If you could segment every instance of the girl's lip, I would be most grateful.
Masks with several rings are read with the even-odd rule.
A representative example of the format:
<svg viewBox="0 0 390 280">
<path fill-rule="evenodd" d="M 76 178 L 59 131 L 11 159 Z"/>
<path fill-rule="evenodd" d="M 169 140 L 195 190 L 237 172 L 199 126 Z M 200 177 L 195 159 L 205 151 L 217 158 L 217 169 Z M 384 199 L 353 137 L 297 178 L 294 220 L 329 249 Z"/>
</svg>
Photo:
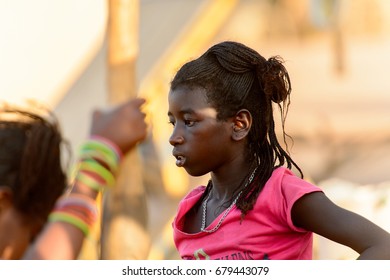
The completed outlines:
<svg viewBox="0 0 390 280">
<path fill-rule="evenodd" d="M 178 155 L 179 156 L 175 156 L 176 160 L 176 165 L 179 167 L 183 167 L 184 164 L 186 160 L 184 156 Z"/>
</svg>

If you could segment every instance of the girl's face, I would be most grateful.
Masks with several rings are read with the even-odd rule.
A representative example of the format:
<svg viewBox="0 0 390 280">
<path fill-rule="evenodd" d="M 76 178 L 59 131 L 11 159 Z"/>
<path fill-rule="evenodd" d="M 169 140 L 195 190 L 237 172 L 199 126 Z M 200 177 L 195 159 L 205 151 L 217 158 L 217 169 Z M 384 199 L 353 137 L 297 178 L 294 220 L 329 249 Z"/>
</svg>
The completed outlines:
<svg viewBox="0 0 390 280">
<path fill-rule="evenodd" d="M 169 121 L 173 126 L 173 131 L 169 141 L 173 148 L 172 154 L 176 159 L 176 165 L 185 169 L 191 176 L 201 176 L 217 169 L 223 165 L 228 160 L 231 155 L 231 134 L 232 124 L 228 121 L 221 121 L 217 120 L 217 110 L 207 103 L 205 90 L 201 88 L 195 88 L 189 89 L 185 87 L 179 87 L 169 93 L 168 101 L 169 103 Z"/>
</svg>

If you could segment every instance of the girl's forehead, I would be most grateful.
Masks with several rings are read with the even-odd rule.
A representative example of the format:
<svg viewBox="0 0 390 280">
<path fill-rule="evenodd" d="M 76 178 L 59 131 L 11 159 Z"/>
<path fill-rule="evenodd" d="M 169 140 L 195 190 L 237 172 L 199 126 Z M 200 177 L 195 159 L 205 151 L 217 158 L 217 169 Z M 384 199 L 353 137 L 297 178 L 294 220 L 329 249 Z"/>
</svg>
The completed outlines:
<svg viewBox="0 0 390 280">
<path fill-rule="evenodd" d="M 170 91 L 168 97 L 169 105 L 178 104 L 191 104 L 199 106 L 199 105 L 204 106 L 210 106 L 208 103 L 207 99 L 206 92 L 204 89 L 200 88 L 191 88 L 181 87 Z"/>
<path fill-rule="evenodd" d="M 205 90 L 201 89 L 187 90 L 189 89 L 176 89 L 170 91 L 168 99 L 169 106 L 168 115 L 197 114 L 195 115 L 203 116 L 216 117 L 216 109 L 208 102 Z"/>
</svg>

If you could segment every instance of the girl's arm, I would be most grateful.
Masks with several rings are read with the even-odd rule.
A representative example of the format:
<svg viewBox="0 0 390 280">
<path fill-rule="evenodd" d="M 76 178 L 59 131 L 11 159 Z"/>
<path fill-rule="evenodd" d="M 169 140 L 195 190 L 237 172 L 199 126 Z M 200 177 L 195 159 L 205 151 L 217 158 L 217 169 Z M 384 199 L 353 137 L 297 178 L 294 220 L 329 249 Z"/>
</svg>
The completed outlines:
<svg viewBox="0 0 390 280">
<path fill-rule="evenodd" d="M 147 127 L 145 121 L 145 114 L 139 109 L 146 100 L 140 99 L 134 99 L 109 112 L 95 112 L 91 126 L 91 140 L 84 145 L 78 161 L 82 163 L 76 173 L 75 182 L 69 194 L 59 199 L 56 207 L 49 217 L 49 221 L 37 238 L 24 255 L 23 259 L 76 259 L 79 253 L 85 237 L 96 216 L 94 204 L 99 191 L 113 181 L 115 173 L 112 169 L 116 169 L 120 161 L 121 155 L 126 153 L 146 137 Z"/>
<path fill-rule="evenodd" d="M 85 233 L 77 227 L 70 223 L 59 221 L 55 221 L 53 222 L 48 222 L 33 244 L 32 244 L 23 257 L 23 259 L 47 260 L 72 259 L 76 259 L 81 250 L 85 236 Z M 98 192 L 94 191 L 88 187 L 80 185 L 75 185 L 72 190 L 71 194 L 83 195 L 94 200 L 97 196 Z"/>
<path fill-rule="evenodd" d="M 322 236 L 351 248 L 360 254 L 359 259 L 390 259 L 390 234 L 386 231 L 365 218 L 355 213 L 351 212 L 336 205 L 321 192 L 316 192 L 305 195 L 294 204 L 292 211 L 292 218 L 295 225 L 316 233 Z"/>
</svg>

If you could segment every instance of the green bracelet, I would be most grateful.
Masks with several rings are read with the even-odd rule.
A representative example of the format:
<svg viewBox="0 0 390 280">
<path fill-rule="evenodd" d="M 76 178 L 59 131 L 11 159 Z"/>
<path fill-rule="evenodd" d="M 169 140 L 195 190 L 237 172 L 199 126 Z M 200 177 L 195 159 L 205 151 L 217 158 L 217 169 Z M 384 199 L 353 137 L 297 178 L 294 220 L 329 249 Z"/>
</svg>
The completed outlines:
<svg viewBox="0 0 390 280">
<path fill-rule="evenodd" d="M 90 140 L 86 142 L 81 146 L 80 152 L 83 153 L 83 152 L 92 150 L 101 152 L 102 153 L 108 158 L 110 158 L 110 162 L 111 161 L 117 162 L 115 163 L 118 164 L 120 157 L 112 148 L 102 142 L 95 140 Z"/>
<path fill-rule="evenodd" d="M 88 236 L 90 231 L 89 227 L 86 222 L 75 216 L 67 213 L 59 212 L 52 212 L 49 216 L 48 220 L 50 221 L 48 222 L 65 222 L 74 226 L 81 230 L 85 236 Z"/>
<path fill-rule="evenodd" d="M 105 185 L 101 183 L 95 178 L 89 174 L 82 172 L 78 172 L 75 182 L 77 183 L 78 182 L 82 183 L 87 186 L 96 191 L 99 192 L 103 191 L 105 189 Z"/>
<path fill-rule="evenodd" d="M 109 187 L 114 185 L 115 183 L 115 178 L 113 174 L 99 163 L 93 160 L 84 160 L 79 163 L 78 170 L 78 172 L 85 171 L 96 173 L 103 178 Z"/>
</svg>

